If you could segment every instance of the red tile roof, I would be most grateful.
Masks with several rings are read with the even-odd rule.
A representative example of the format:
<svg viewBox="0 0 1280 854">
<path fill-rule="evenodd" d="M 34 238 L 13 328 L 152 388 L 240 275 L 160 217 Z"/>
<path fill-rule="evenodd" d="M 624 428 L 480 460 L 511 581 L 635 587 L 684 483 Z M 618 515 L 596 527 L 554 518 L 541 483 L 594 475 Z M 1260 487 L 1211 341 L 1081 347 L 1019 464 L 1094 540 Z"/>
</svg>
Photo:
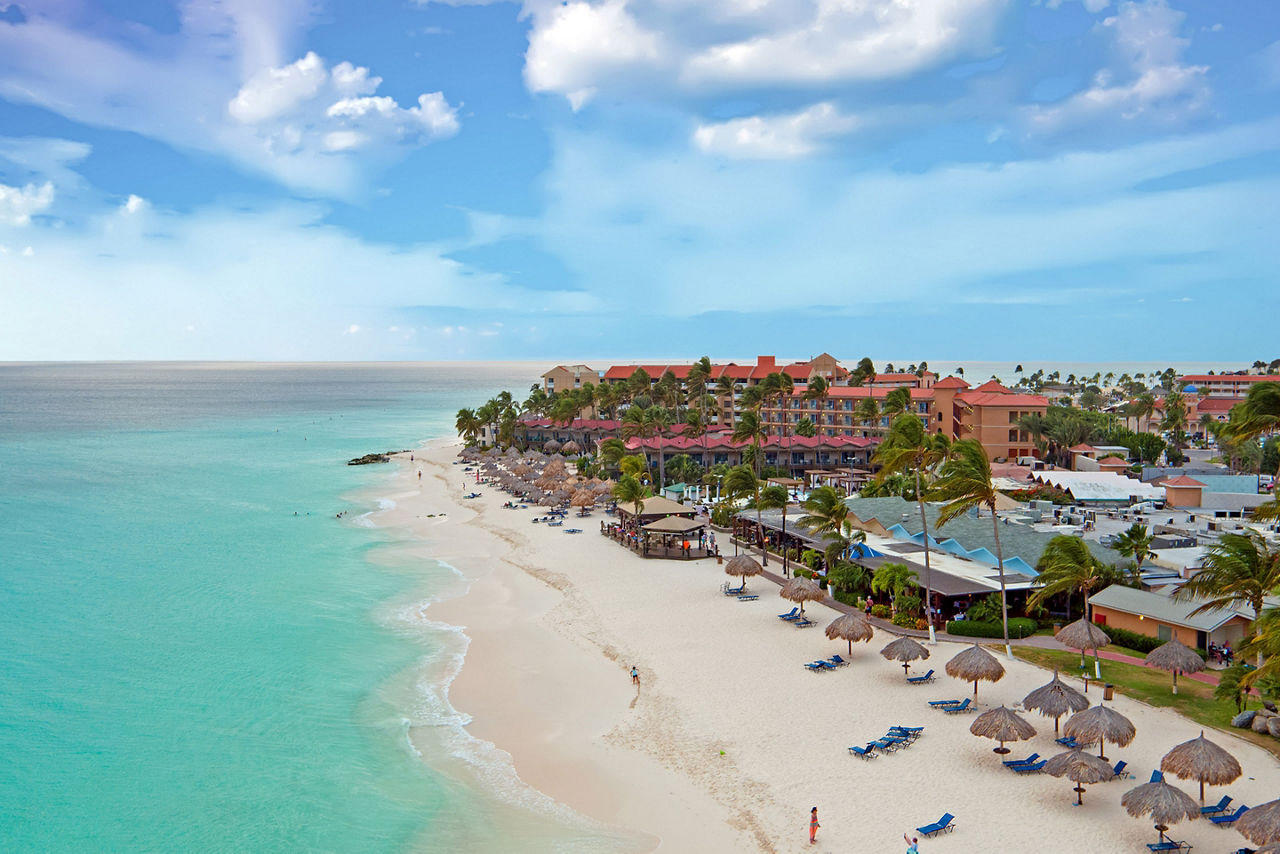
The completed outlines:
<svg viewBox="0 0 1280 854">
<path fill-rule="evenodd" d="M 950 389 L 967 389 L 971 386 L 964 380 L 954 376 L 949 376 L 934 383 L 933 388 Z"/>
<path fill-rule="evenodd" d="M 877 444 L 879 440 L 861 437 L 816 437 L 789 436 L 784 440 L 777 436 L 770 436 L 762 444 L 763 448 L 783 451 L 822 448 L 848 448 L 861 449 Z M 704 438 L 692 439 L 678 436 L 666 437 L 631 438 L 626 441 L 626 448 L 633 451 L 642 448 L 652 450 L 700 450 L 704 448 Z M 738 449 L 749 446 L 750 442 L 736 442 L 724 435 L 707 434 L 705 448 L 710 449 Z"/>
<path fill-rule="evenodd" d="M 1260 375 L 1226 374 L 1206 375 L 1185 375 L 1179 378 L 1181 382 L 1193 385 L 1217 381 L 1242 382 L 1246 383 L 1263 382 L 1275 382 L 1280 381 L 1280 377 L 1273 375 Z"/>
<path fill-rule="evenodd" d="M 973 391 L 987 393 L 1012 393 L 1010 389 L 993 379 L 983 383 L 975 388 Z"/>
<path fill-rule="evenodd" d="M 957 400 L 971 406 L 1048 407 L 1048 399 L 1044 397 L 1030 394 L 1001 393 L 982 393 L 975 389 L 957 395 Z"/>
<path fill-rule="evenodd" d="M 1129 463 L 1125 460 L 1116 456 L 1109 456 L 1098 460 L 1099 465 L 1122 465 L 1128 467 Z"/>
<path fill-rule="evenodd" d="M 608 419 L 573 419 L 571 423 L 556 422 L 548 418 L 521 418 L 521 423 L 531 427 L 548 427 L 560 429 L 599 430 L 615 430 L 621 425 L 620 421 Z"/>
<path fill-rule="evenodd" d="M 920 381 L 921 377 L 913 373 L 901 372 L 883 373 L 874 375 L 868 382 L 890 382 L 913 381 Z"/>
<path fill-rule="evenodd" d="M 1097 449 L 1090 445 L 1082 443 L 1072 447 L 1068 450 L 1083 452 L 1092 451 L 1096 452 Z"/>
<path fill-rule="evenodd" d="M 1196 408 L 1198 412 L 1228 412 L 1241 401 L 1237 398 L 1209 397 L 1195 402 Z"/>
<path fill-rule="evenodd" d="M 1184 475 L 1164 480 L 1157 483 L 1157 485 L 1169 487 L 1181 487 L 1185 488 L 1194 487 L 1202 488 L 1206 486 L 1204 483 Z"/>
</svg>

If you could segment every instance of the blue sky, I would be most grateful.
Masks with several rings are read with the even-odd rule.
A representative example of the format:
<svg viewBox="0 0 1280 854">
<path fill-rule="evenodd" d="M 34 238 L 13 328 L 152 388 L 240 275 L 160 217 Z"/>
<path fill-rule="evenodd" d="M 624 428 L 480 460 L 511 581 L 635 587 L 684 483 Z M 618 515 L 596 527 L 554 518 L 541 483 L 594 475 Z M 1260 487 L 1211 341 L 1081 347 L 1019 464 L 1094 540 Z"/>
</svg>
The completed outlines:
<svg viewBox="0 0 1280 854">
<path fill-rule="evenodd" d="M 1275 358 L 1280 207 L 1280 5 L 1271 0 L 1193 3 L 1182 0 L 595 0 L 488 2 L 481 0 L 0 0 L 0 359 L 497 359 L 834 353 L 1021 360 L 1246 360 Z"/>
</svg>

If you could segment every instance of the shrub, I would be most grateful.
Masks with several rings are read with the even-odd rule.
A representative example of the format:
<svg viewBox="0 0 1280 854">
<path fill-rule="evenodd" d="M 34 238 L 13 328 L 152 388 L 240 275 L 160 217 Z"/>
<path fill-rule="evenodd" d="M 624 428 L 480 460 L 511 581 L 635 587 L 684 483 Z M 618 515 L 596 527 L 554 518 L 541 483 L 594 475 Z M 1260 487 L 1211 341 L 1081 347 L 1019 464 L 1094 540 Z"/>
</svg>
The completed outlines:
<svg viewBox="0 0 1280 854">
<path fill-rule="evenodd" d="M 836 600 L 842 603 L 861 609 L 864 607 L 863 600 L 859 599 L 854 593 L 842 590 L 837 590 L 833 595 Z"/>
<path fill-rule="evenodd" d="M 906 612 L 900 612 L 892 618 L 893 625 L 901 627 L 914 628 L 918 619 Z"/>
<path fill-rule="evenodd" d="M 915 628 L 918 630 L 925 630 L 928 628 L 928 624 L 926 620 L 922 618 L 917 618 Z"/>
<path fill-rule="evenodd" d="M 899 613 L 907 613 L 913 617 L 921 612 L 922 602 L 920 597 L 904 593 L 898 596 L 895 600 Z"/>
<path fill-rule="evenodd" d="M 889 616 L 890 610 L 888 606 L 883 604 L 875 604 L 872 608 L 872 616 L 879 618 L 885 618 Z"/>
<path fill-rule="evenodd" d="M 1102 630 L 1110 637 L 1113 644 L 1129 648 L 1144 653 L 1149 653 L 1166 642 L 1158 638 L 1111 626 L 1101 626 Z M 1203 658 L 1207 658 L 1207 654 L 1203 649 L 1194 650 Z"/>
<path fill-rule="evenodd" d="M 1003 630 L 1000 622 L 975 621 L 970 620 L 948 621 L 946 628 L 947 633 L 966 637 L 1003 638 Z M 1037 626 L 1036 621 L 1028 618 L 1010 618 L 1009 623 L 1009 638 L 1023 638 L 1035 633 Z"/>
</svg>

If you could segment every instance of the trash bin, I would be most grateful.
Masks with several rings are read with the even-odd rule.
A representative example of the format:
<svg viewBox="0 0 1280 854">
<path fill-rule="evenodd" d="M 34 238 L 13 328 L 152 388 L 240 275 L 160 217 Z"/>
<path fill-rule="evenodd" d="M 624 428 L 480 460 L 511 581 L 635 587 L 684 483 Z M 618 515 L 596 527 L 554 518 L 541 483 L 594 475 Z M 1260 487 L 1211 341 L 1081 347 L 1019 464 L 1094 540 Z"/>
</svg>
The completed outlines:
<svg viewBox="0 0 1280 854">
<path fill-rule="evenodd" d="M 1104 689 L 1103 698 L 1106 702 L 1112 700 L 1114 695 L 1114 685 L 1111 683 L 1104 683 Z"/>
</svg>

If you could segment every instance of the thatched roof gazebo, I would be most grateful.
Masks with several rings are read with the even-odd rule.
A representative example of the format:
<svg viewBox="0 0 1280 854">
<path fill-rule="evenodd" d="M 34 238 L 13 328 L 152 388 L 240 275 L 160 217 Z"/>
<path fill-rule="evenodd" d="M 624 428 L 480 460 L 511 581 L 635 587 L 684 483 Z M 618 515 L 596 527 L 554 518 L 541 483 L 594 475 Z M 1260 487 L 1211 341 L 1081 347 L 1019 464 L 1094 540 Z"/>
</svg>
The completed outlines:
<svg viewBox="0 0 1280 854">
<path fill-rule="evenodd" d="M 801 617 L 804 615 L 804 603 L 810 601 L 820 601 L 826 599 L 827 595 L 821 588 L 818 583 L 808 578 L 793 578 L 784 583 L 778 594 L 783 598 L 799 604 Z"/>
<path fill-rule="evenodd" d="M 1180 673 L 1197 673 L 1206 667 L 1205 660 L 1197 653 L 1180 642 L 1176 637 L 1147 654 L 1145 661 L 1146 665 L 1173 673 L 1173 681 L 1172 694 L 1177 694 L 1177 678 Z"/>
<path fill-rule="evenodd" d="M 1100 679 L 1100 663 L 1098 659 L 1098 650 L 1103 646 L 1110 645 L 1110 639 L 1102 629 L 1086 619 L 1082 618 L 1064 627 L 1055 634 L 1055 639 L 1066 646 L 1081 651 L 1081 668 L 1085 668 L 1085 659 L 1084 654 L 1086 650 L 1093 650 L 1095 654 L 1095 677 Z"/>
<path fill-rule="evenodd" d="M 597 497 L 591 489 L 587 488 L 582 488 L 575 492 L 570 502 L 571 506 L 581 508 L 582 515 L 586 515 L 586 509 L 593 506 L 597 502 Z"/>
<path fill-rule="evenodd" d="M 931 652 L 925 647 L 909 637 L 903 636 L 886 645 L 879 653 L 886 659 L 900 661 L 904 669 L 904 675 L 909 669 L 911 660 L 928 659 Z"/>
<path fill-rule="evenodd" d="M 1060 680 L 1057 669 L 1051 682 L 1029 693 L 1023 700 L 1024 709 L 1039 711 L 1043 716 L 1054 718 L 1056 736 L 1059 730 L 1059 720 L 1062 715 L 1081 711 L 1089 707 L 1090 702 L 1082 693 L 1067 685 Z"/>
<path fill-rule="evenodd" d="M 1180 789 L 1162 780 L 1143 784 L 1131 789 L 1122 796 L 1121 803 L 1131 816 L 1136 818 L 1146 816 L 1152 819 L 1159 834 L 1159 842 L 1163 844 L 1168 826 L 1186 820 L 1197 820 L 1201 815 L 1200 808 L 1193 798 Z"/>
<path fill-rule="evenodd" d="M 1269 847 L 1274 843 L 1280 842 L 1280 800 L 1274 800 L 1252 808 L 1245 812 L 1235 824 L 1235 829 L 1255 844 Z"/>
<path fill-rule="evenodd" d="M 1055 777 L 1065 777 L 1077 784 L 1074 790 L 1078 795 L 1077 805 L 1082 805 L 1082 797 L 1085 785 L 1108 781 L 1115 777 L 1114 769 L 1103 759 L 1086 753 L 1077 748 L 1057 755 L 1046 761 L 1043 771 Z"/>
<path fill-rule="evenodd" d="M 1008 753 L 1009 749 L 1004 746 L 1005 742 L 1026 740 L 1035 736 L 1036 732 L 1033 726 L 1004 705 L 1002 705 L 982 713 L 973 722 L 970 727 L 970 732 L 975 735 L 999 741 L 1001 745 L 992 752 L 1003 755 Z"/>
<path fill-rule="evenodd" d="M 571 439 L 563 444 L 560 449 L 563 454 L 577 455 L 581 454 L 581 446 L 575 441 Z"/>
<path fill-rule="evenodd" d="M 558 453 L 562 448 L 561 443 L 555 439 L 551 439 L 544 443 L 543 448 L 546 453 L 551 454 Z"/>
<path fill-rule="evenodd" d="M 1099 743 L 1099 758 L 1104 759 L 1105 742 L 1111 742 L 1123 748 L 1132 742 L 1136 734 L 1136 729 L 1130 720 L 1109 707 L 1099 705 L 1079 712 L 1070 717 L 1062 729 L 1067 737 L 1074 737 L 1082 745 Z"/>
<path fill-rule="evenodd" d="M 1242 774 L 1242 769 L 1238 761 L 1220 746 L 1206 739 L 1202 730 L 1199 737 L 1175 746 L 1161 760 L 1160 770 L 1181 779 L 1196 780 L 1200 783 L 1200 802 L 1204 803 L 1204 788 L 1206 783 L 1217 786 L 1226 785 L 1238 779 Z"/>
<path fill-rule="evenodd" d="M 946 662 L 945 670 L 948 675 L 966 682 L 970 681 L 974 682 L 974 695 L 976 698 L 979 680 L 998 682 L 1005 675 L 1005 669 L 990 653 L 975 643 Z"/>
<path fill-rule="evenodd" d="M 848 643 L 850 656 L 852 652 L 852 641 L 863 641 L 870 642 L 874 635 L 874 627 L 862 614 L 855 612 L 842 615 L 831 622 L 825 629 L 826 636 L 830 639 L 845 639 Z"/>
<path fill-rule="evenodd" d="M 728 560 L 725 565 L 725 574 L 743 578 L 742 589 L 745 590 L 746 578 L 761 574 L 763 570 L 759 563 L 746 554 L 740 554 Z"/>
</svg>

